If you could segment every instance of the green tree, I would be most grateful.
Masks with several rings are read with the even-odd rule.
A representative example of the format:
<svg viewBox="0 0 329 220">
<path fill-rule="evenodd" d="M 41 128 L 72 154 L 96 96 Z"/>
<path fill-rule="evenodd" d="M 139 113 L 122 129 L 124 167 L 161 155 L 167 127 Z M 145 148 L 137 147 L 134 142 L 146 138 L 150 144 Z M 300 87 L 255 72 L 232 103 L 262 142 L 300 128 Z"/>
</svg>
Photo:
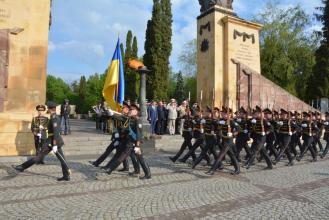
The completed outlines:
<svg viewBox="0 0 329 220">
<path fill-rule="evenodd" d="M 170 70 L 169 63 L 169 59 L 171 54 L 172 48 L 171 40 L 172 34 L 172 25 L 171 0 L 153 0 L 152 18 L 148 21 L 147 25 L 145 47 L 145 53 L 143 59 L 145 64 L 152 72 L 148 75 L 147 80 L 147 93 L 148 99 L 166 99 L 168 94 L 168 86 Z"/>
<path fill-rule="evenodd" d="M 131 31 L 129 30 L 127 34 L 126 40 L 125 59 L 124 57 L 125 69 L 125 93 L 126 99 L 130 99 L 135 100 L 136 98 L 136 72 L 127 67 L 128 61 L 133 58 L 137 58 L 138 49 L 137 48 L 137 39 L 135 36 L 133 39 L 133 35 Z"/>
<path fill-rule="evenodd" d="M 124 46 L 121 42 L 120 44 L 120 49 L 123 60 L 125 59 Z"/>
<path fill-rule="evenodd" d="M 189 98 L 189 92 L 190 94 L 190 103 L 193 103 L 197 101 L 197 81 L 195 76 L 193 76 L 185 78 L 184 90 L 185 92 L 185 97 Z"/>
<path fill-rule="evenodd" d="M 185 76 L 195 76 L 197 72 L 197 41 L 198 40 L 194 39 L 190 41 L 186 43 L 185 43 L 182 51 L 179 56 L 178 60 L 183 72 Z"/>
<path fill-rule="evenodd" d="M 49 101 L 54 101 L 59 104 L 61 104 L 62 103 L 64 99 L 68 98 L 68 93 L 69 95 L 70 90 L 69 86 L 60 78 L 50 75 L 47 76 L 46 85 L 46 100 Z"/>
<path fill-rule="evenodd" d="M 86 80 L 85 76 L 81 76 L 79 84 L 78 91 L 79 102 L 77 106 L 76 107 L 76 112 L 80 114 L 83 113 L 85 113 L 85 108 L 86 92 Z"/>
<path fill-rule="evenodd" d="M 182 102 L 185 98 L 184 85 L 184 81 L 181 70 L 177 75 L 176 86 L 174 94 L 174 97 L 177 99 L 178 103 L 182 103 Z"/>
<path fill-rule="evenodd" d="M 132 97 L 133 100 L 137 100 L 136 99 L 139 95 L 140 82 L 140 78 L 138 73 L 137 75 L 136 72 L 134 77 L 135 83 L 135 97 Z M 136 58 L 137 60 L 138 56 L 138 43 L 137 38 L 135 35 L 133 39 L 132 50 L 132 58 Z"/>
<path fill-rule="evenodd" d="M 293 94 L 305 100 L 308 98 L 307 89 L 309 80 L 312 74 L 312 69 L 315 63 L 314 54 L 314 50 L 316 43 L 316 39 L 315 39 L 304 31 L 310 24 L 310 18 L 300 6 L 292 7 L 285 9 L 281 9 L 276 6 L 277 2 L 270 1 L 262 11 L 256 16 L 254 20 L 264 25 L 260 36 L 261 50 L 261 71 L 263 75 L 283 88 Z"/>
<path fill-rule="evenodd" d="M 320 11 L 320 14 L 316 14 L 316 18 L 321 22 L 323 26 L 320 35 L 322 38 L 320 47 L 316 51 L 315 55 L 316 59 L 316 64 L 313 69 L 313 75 L 311 79 L 311 83 L 309 85 L 309 90 L 310 98 L 315 99 L 313 98 L 329 97 L 329 0 L 321 0 L 324 6 L 316 8 Z"/>
</svg>

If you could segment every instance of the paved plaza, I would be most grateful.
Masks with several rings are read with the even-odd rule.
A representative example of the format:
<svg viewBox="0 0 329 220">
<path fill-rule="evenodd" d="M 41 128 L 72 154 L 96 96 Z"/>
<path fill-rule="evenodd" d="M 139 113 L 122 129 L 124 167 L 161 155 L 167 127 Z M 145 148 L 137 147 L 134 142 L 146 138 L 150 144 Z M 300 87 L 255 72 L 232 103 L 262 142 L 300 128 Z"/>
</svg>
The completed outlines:
<svg viewBox="0 0 329 220">
<path fill-rule="evenodd" d="M 58 161 L 51 157 L 47 159 L 47 165 L 34 166 L 26 172 L 17 174 L 8 163 L 0 163 L 0 213 L 1 219 L 122 219 L 328 219 L 329 213 L 329 159 L 325 159 L 315 163 L 308 162 L 308 158 L 292 167 L 286 167 L 285 162 L 279 163 L 274 170 L 262 170 L 266 166 L 263 162 L 248 170 L 242 169 L 242 173 L 237 176 L 230 175 L 231 167 L 227 165 L 223 171 L 211 176 L 205 175 L 206 168 L 203 163 L 193 171 L 187 164 L 173 164 L 167 159 L 171 152 L 157 152 L 147 156 L 152 172 L 152 179 L 143 181 L 135 177 L 130 177 L 125 173 L 116 172 L 109 176 L 98 169 L 88 165 L 88 156 L 72 156 L 68 158 L 72 171 L 72 181 L 65 183 L 56 183 L 56 177 L 62 176 Z"/>
</svg>

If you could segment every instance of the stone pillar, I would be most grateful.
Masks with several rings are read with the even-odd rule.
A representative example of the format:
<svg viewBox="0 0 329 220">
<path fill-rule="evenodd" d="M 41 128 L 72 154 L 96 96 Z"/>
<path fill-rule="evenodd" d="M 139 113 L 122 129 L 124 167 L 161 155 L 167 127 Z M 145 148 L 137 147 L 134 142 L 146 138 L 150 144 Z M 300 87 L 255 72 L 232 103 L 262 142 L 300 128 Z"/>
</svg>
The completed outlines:
<svg viewBox="0 0 329 220">
<path fill-rule="evenodd" d="M 6 71 L 6 77 L 0 80 L 1 91 L 0 102 L 0 156 L 21 155 L 30 155 L 34 153 L 33 137 L 30 130 L 30 123 L 37 104 L 45 103 L 48 44 L 48 39 L 50 12 L 50 0 L 1 0 L 0 9 L 0 41 L 2 45 L 8 44 L 8 48 L 6 51 L 1 46 L 0 61 L 0 65 L 3 65 L 3 59 L 7 63 L 6 68 L 0 67 L 1 73 Z"/>
<path fill-rule="evenodd" d="M 260 73 L 260 60 L 259 37 L 259 31 L 262 26 L 258 24 L 252 23 L 241 19 L 231 10 L 217 6 L 214 7 L 201 14 L 198 18 L 197 57 L 197 84 L 198 100 L 204 108 L 207 105 L 212 106 L 229 105 L 235 109 L 237 97 L 237 84 L 236 67 L 231 60 L 235 59 L 247 64 L 256 71 Z M 201 99 L 201 90 L 202 92 L 202 102 Z"/>
</svg>

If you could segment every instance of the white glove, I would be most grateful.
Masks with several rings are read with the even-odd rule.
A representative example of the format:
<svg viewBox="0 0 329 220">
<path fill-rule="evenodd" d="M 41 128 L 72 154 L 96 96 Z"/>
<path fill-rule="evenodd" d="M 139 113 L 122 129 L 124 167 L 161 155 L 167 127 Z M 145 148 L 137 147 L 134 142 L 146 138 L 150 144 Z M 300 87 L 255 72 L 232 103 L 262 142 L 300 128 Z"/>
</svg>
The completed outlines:
<svg viewBox="0 0 329 220">
<path fill-rule="evenodd" d="M 205 119 L 202 119 L 201 122 L 201 124 L 205 124 L 206 123 Z"/>
<path fill-rule="evenodd" d="M 243 133 L 247 134 L 248 132 L 248 130 L 243 130 Z"/>
<path fill-rule="evenodd" d="M 307 126 L 307 124 L 302 124 L 301 126 L 304 128 L 308 127 Z"/>
<path fill-rule="evenodd" d="M 141 150 L 140 147 L 135 147 L 134 150 L 135 153 L 139 155 L 141 154 Z"/>
<path fill-rule="evenodd" d="M 201 131 L 199 132 L 204 133 L 204 129 L 203 128 L 199 130 Z"/>
<path fill-rule="evenodd" d="M 267 134 L 264 132 L 262 132 L 261 135 L 264 136 Z"/>
<path fill-rule="evenodd" d="M 43 129 L 45 128 L 41 125 L 40 124 L 39 129 Z"/>
<path fill-rule="evenodd" d="M 251 122 L 251 123 L 256 124 L 257 120 L 256 119 L 252 119 Z"/>
<path fill-rule="evenodd" d="M 227 134 L 228 137 L 232 137 L 234 135 L 230 132 L 228 133 Z"/>
<path fill-rule="evenodd" d="M 188 131 L 192 131 L 192 128 L 188 128 Z"/>
<path fill-rule="evenodd" d="M 284 122 L 280 121 L 276 123 L 281 126 L 284 124 L 282 123 Z"/>
<path fill-rule="evenodd" d="M 329 122 L 324 122 L 324 125 L 328 126 L 329 124 Z"/>
<path fill-rule="evenodd" d="M 238 123 L 241 123 L 242 121 L 241 117 L 240 119 L 239 117 L 237 120 Z"/>
<path fill-rule="evenodd" d="M 194 120 L 191 121 L 193 122 L 191 123 L 196 124 L 196 121 Z"/>
<path fill-rule="evenodd" d="M 53 146 L 52 151 L 55 155 L 58 151 L 58 146 Z"/>
<path fill-rule="evenodd" d="M 216 133 L 213 131 L 211 131 L 211 134 L 214 135 Z"/>
<path fill-rule="evenodd" d="M 289 132 L 289 134 L 291 137 L 293 133 L 291 132 Z"/>
<path fill-rule="evenodd" d="M 109 116 L 113 116 L 114 114 L 114 112 L 110 109 L 108 109 L 107 112 Z"/>
<path fill-rule="evenodd" d="M 115 147 L 119 145 L 119 141 L 115 141 L 114 144 Z"/>
<path fill-rule="evenodd" d="M 269 122 L 266 123 L 268 124 L 266 125 L 271 126 L 271 123 Z"/>
<path fill-rule="evenodd" d="M 219 123 L 219 124 L 224 125 L 225 125 L 226 122 L 223 120 L 222 119 Z"/>
<path fill-rule="evenodd" d="M 117 131 L 114 135 L 114 136 L 116 139 L 119 138 L 119 133 Z"/>
<path fill-rule="evenodd" d="M 38 133 L 37 135 L 40 139 L 42 135 L 41 134 L 41 133 Z"/>
</svg>

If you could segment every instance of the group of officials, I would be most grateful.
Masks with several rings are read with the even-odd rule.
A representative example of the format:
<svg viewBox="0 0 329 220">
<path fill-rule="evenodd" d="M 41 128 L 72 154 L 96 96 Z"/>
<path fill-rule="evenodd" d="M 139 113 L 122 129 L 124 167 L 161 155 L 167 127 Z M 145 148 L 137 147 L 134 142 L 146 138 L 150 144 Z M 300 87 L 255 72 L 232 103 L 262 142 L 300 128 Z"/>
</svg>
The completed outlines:
<svg viewBox="0 0 329 220">
<path fill-rule="evenodd" d="M 143 157 L 141 149 L 142 124 L 138 116 L 140 110 L 137 105 L 130 105 L 125 102 L 122 108 L 122 113 L 107 110 L 107 114 L 117 125 L 117 132 L 113 133 L 112 138 L 112 142 L 101 157 L 91 164 L 97 167 L 109 156 L 111 152 L 115 149 L 116 151 L 113 157 L 106 166 L 102 167 L 109 175 L 122 163 L 124 168 L 120 171 L 129 171 L 129 166 L 127 158 L 130 156 L 134 167 L 134 172 L 128 174 L 133 175 L 139 175 L 141 166 L 145 175 L 139 178 L 142 179 L 151 179 L 151 174 L 150 169 Z M 51 152 L 53 152 L 59 160 L 61 164 L 63 175 L 62 177 L 57 179 L 59 181 L 69 181 L 71 172 L 70 170 L 62 149 L 64 142 L 61 135 L 61 120 L 56 114 L 56 103 L 49 101 L 47 105 L 50 116 L 49 120 L 44 114 L 46 107 L 45 105 L 38 105 L 36 108 L 38 115 L 32 119 L 31 128 L 35 140 L 36 156 L 30 159 L 22 164 L 17 166 L 12 167 L 19 172 L 23 172 L 34 164 L 44 164 L 44 157 Z"/>
<path fill-rule="evenodd" d="M 173 162 L 179 161 L 183 163 L 187 162 L 188 158 L 192 157 L 192 166 L 193 170 L 204 159 L 210 168 L 206 173 L 212 176 L 216 170 L 220 170 L 224 168 L 223 162 L 227 155 L 230 159 L 230 164 L 234 166 L 234 172 L 231 174 L 239 174 L 242 161 L 240 154 L 243 149 L 245 152 L 244 165 L 247 169 L 264 159 L 267 165 L 266 169 L 271 169 L 285 156 L 288 160 L 288 166 L 293 166 L 295 160 L 300 161 L 308 151 L 312 154 L 312 162 L 316 161 L 319 154 L 321 158 L 325 157 L 329 149 L 329 113 L 325 113 L 325 120 L 321 120 L 321 114 L 317 112 L 293 112 L 283 109 L 278 112 L 270 108 L 263 109 L 258 106 L 250 111 L 246 111 L 242 106 L 234 115 L 232 109 L 225 107 L 221 109 L 207 107 L 204 111 L 198 106 L 196 109 L 196 115 L 192 117 L 190 109 L 187 109 L 187 113 L 185 116 L 183 135 L 184 141 L 180 149 L 175 156 L 169 158 Z M 324 139 L 327 143 L 324 149 L 320 140 L 322 134 L 324 130 Z M 196 156 L 196 149 L 201 148 L 201 153 Z M 187 148 L 188 152 L 183 156 L 182 155 Z M 214 161 L 210 162 L 213 155 Z M 195 140 L 192 145 L 193 138 Z"/>
</svg>

